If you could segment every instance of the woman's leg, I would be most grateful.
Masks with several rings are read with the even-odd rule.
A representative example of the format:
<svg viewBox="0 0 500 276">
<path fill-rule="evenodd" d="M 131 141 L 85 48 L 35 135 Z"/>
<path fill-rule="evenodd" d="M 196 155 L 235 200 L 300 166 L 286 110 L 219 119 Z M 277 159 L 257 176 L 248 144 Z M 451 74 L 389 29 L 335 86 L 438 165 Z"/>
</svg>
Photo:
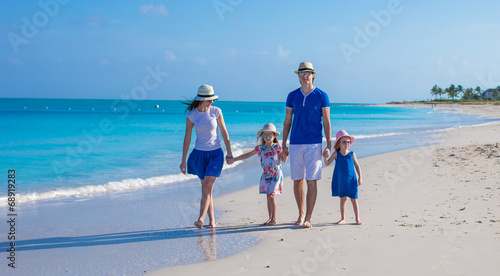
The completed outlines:
<svg viewBox="0 0 500 276">
<path fill-rule="evenodd" d="M 198 221 L 195 224 L 196 227 L 201 228 L 203 225 L 204 220 L 207 213 L 208 212 L 210 222 L 209 227 L 215 226 L 212 193 L 213 185 L 217 177 L 209 176 L 205 176 L 205 178 L 201 180 L 202 188 L 202 194 L 200 202 L 200 213 Z"/>
</svg>

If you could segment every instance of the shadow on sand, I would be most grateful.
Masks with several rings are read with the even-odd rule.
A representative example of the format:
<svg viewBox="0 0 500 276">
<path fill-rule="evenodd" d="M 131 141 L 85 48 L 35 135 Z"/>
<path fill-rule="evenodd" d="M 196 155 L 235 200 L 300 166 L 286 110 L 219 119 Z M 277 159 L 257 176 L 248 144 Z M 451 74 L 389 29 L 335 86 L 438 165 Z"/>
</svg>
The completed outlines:
<svg viewBox="0 0 500 276">
<path fill-rule="evenodd" d="M 197 229 L 193 227 L 189 227 L 170 229 L 139 231 L 82 236 L 70 237 L 55 237 L 26 240 L 20 240 L 15 242 L 15 247 L 16 251 L 44 250 L 49 249 L 95 246 L 125 244 L 130 243 L 156 241 L 189 238 L 198 238 L 202 235 L 209 235 L 211 236 L 244 233 L 257 233 L 263 231 L 290 229 L 303 229 L 302 227 L 291 224 L 282 224 L 274 226 L 250 225 L 224 226 L 219 226 L 214 229 Z M 4 252 L 10 248 L 10 242 L 2 242 L 0 250 Z"/>
</svg>

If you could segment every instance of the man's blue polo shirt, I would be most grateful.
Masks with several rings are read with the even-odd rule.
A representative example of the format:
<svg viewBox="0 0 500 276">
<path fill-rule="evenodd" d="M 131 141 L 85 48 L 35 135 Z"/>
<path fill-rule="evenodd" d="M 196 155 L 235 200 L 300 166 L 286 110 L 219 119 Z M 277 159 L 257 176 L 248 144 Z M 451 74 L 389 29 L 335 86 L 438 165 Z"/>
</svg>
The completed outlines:
<svg viewBox="0 0 500 276">
<path fill-rule="evenodd" d="M 330 104 L 328 95 L 320 89 L 316 88 L 305 96 L 300 87 L 299 88 L 289 93 L 286 103 L 286 108 L 293 108 L 293 115 L 290 139 L 290 144 L 315 144 L 322 143 L 322 108 L 330 108 Z"/>
</svg>

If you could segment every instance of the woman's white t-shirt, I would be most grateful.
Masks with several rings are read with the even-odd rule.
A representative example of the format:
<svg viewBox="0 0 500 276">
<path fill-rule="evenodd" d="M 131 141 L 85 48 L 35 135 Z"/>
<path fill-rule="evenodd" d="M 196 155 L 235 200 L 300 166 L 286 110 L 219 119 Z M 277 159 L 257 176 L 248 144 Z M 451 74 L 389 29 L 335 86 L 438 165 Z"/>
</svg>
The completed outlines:
<svg viewBox="0 0 500 276">
<path fill-rule="evenodd" d="M 207 111 L 201 112 L 196 108 L 190 111 L 187 116 L 194 124 L 196 135 L 195 149 L 203 151 L 209 151 L 221 148 L 221 144 L 218 133 L 219 131 L 217 119 L 221 113 L 220 107 L 211 106 Z"/>
</svg>

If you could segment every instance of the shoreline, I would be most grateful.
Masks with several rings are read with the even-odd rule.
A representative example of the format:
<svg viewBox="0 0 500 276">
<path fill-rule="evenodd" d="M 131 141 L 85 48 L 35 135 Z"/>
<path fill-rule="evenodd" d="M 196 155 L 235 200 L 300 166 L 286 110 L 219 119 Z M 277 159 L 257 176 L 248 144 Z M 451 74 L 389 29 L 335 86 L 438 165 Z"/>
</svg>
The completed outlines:
<svg viewBox="0 0 500 276">
<path fill-rule="evenodd" d="M 279 225 L 270 229 L 259 225 L 267 219 L 266 199 L 264 195 L 259 195 L 255 177 L 261 176 L 262 171 L 258 162 L 250 161 L 233 168 L 231 173 L 224 173 L 214 190 L 216 217 L 219 228 L 214 232 L 207 229 L 199 230 L 192 225 L 199 211 L 199 181 L 195 179 L 180 186 L 160 186 L 146 187 L 133 192 L 109 193 L 94 197 L 55 201 L 50 203 L 33 203 L 18 209 L 20 221 L 24 221 L 19 227 L 19 241 L 15 243 L 20 262 L 17 271 L 18 275 L 31 275 L 43 267 L 49 275 L 62 271 L 74 273 L 87 272 L 119 274 L 137 274 L 189 263 L 204 262 L 199 264 L 204 270 L 208 260 L 215 260 L 248 253 L 258 242 L 281 246 L 283 251 L 275 251 L 276 254 L 286 256 L 290 248 L 284 243 L 310 237 L 302 234 L 305 230 L 292 224 L 296 219 L 297 209 L 289 179 L 285 180 L 284 195 L 277 198 Z M 418 136 L 369 138 L 370 144 L 355 143 L 353 149 L 359 157 L 382 158 L 380 152 L 397 152 L 401 149 L 414 149 L 419 145 L 435 143 L 433 136 L 445 132 L 444 131 L 418 132 Z M 344 234 L 345 228 L 338 228 L 332 223 L 338 220 L 338 200 L 329 196 L 332 165 L 323 169 L 324 184 L 318 184 L 322 203 L 315 210 L 320 216 L 313 215 L 314 228 L 311 235 L 316 236 L 316 227 L 322 227 L 321 233 L 333 230 L 339 232 L 333 236 L 321 237 L 321 240 L 311 239 L 316 245 L 336 241 L 336 235 Z M 361 206 L 361 218 L 366 225 L 372 216 Z M 314 253 L 299 250 L 299 254 L 311 261 L 315 258 Z M 276 240 L 264 240 L 264 235 L 276 235 Z M 394 194 L 393 186 L 383 186 Z M 351 215 L 352 208 L 348 205 L 347 216 Z M 297 233 L 296 237 L 287 236 L 289 232 Z M 268 260 L 274 261 L 275 256 L 267 255 Z M 298 259 L 295 263 L 302 265 L 303 259 Z M 262 255 L 260 248 L 255 255 Z M 285 163 L 284 171 L 290 168 Z M 285 265 L 290 266 L 291 262 L 285 261 Z M 455 117 L 462 117 L 447 111 Z M 369 189 L 364 184 L 361 189 Z M 242 182 L 249 182 L 242 187 Z M 96 249 L 100 252 L 97 258 Z M 338 243 L 333 245 L 336 250 Z M 226 197 L 226 202 L 220 201 Z M 221 274 L 227 274 L 224 269 Z"/>
<path fill-rule="evenodd" d="M 227 258 L 201 263 L 170 267 L 152 272 L 151 275 L 195 275 L 206 272 L 226 274 L 266 275 L 312 273 L 320 274 L 383 275 L 393 274 L 416 275 L 424 274 L 437 275 L 476 274 L 479 270 L 483 274 L 499 274 L 500 268 L 496 263 L 500 241 L 500 186 L 498 168 L 500 157 L 499 141 L 500 122 L 493 122 L 486 125 L 455 128 L 430 136 L 437 139 L 436 144 L 402 150 L 360 158 L 364 181 L 359 190 L 360 217 L 364 224 L 360 226 L 353 225 L 354 221 L 352 207 L 348 201 L 346 212 L 347 224 L 341 225 L 334 224 L 339 218 L 338 198 L 330 197 L 330 184 L 333 165 L 322 168 L 322 179 L 318 181 L 318 195 L 312 219 L 313 228 L 307 229 L 293 225 L 297 217 L 297 208 L 293 195 L 293 185 L 289 177 L 285 178 L 283 195 L 277 197 L 279 226 L 259 226 L 267 219 L 266 198 L 258 194 L 256 186 L 215 198 L 217 208 L 225 213 L 217 222 L 220 230 L 226 227 L 247 229 L 247 233 L 259 235 L 263 241 L 256 246 Z M 472 105 L 441 105 L 436 108 L 457 110 L 462 113 L 477 114 L 492 118 L 500 118 L 500 106 L 479 109 Z M 420 107 L 415 104 L 401 105 L 396 106 Z"/>
</svg>

